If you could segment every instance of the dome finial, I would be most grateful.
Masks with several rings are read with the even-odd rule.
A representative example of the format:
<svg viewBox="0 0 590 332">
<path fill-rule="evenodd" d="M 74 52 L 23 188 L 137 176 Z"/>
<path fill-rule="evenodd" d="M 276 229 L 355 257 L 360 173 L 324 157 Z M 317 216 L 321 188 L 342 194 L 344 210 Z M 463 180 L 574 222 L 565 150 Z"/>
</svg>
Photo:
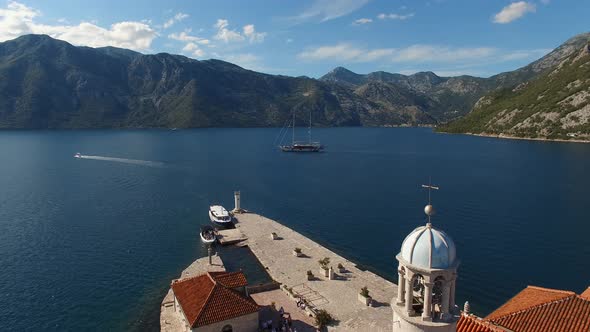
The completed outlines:
<svg viewBox="0 0 590 332">
<path fill-rule="evenodd" d="M 432 185 L 430 176 L 429 179 L 429 184 L 427 185 L 422 185 L 422 188 L 427 188 L 428 190 L 428 204 L 424 209 L 425 214 L 428 216 L 428 221 L 427 226 L 431 226 L 431 216 L 435 215 L 435 210 L 431 203 L 431 190 L 439 190 L 439 187 L 437 186 Z"/>
</svg>

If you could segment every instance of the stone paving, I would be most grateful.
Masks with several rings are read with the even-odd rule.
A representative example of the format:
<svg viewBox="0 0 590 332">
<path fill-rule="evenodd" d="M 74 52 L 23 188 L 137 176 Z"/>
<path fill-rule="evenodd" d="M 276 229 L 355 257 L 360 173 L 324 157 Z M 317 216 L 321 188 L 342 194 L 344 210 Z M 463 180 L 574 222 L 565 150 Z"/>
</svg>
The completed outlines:
<svg viewBox="0 0 590 332">
<path fill-rule="evenodd" d="M 255 301 L 258 304 L 262 306 L 270 306 L 274 301 L 277 311 L 282 307 L 285 312 L 290 314 L 292 321 L 292 328 L 299 332 L 314 332 L 317 330 L 314 326 L 314 319 L 306 314 L 303 310 L 297 307 L 295 302 L 282 290 L 275 290 L 253 294 L 251 296 Z M 261 320 L 265 320 L 265 318 L 262 311 L 261 314 Z M 276 317 L 270 318 L 277 322 L 278 313 Z M 278 328 L 277 323 L 272 327 Z"/>
<path fill-rule="evenodd" d="M 351 262 L 300 234 L 272 220 L 253 213 L 235 214 L 237 228 L 248 238 L 245 242 L 263 265 L 274 280 L 294 289 L 311 289 L 318 300 L 314 302 L 318 309 L 326 309 L 337 321 L 335 325 L 329 327 L 329 331 L 392 331 L 393 319 L 393 313 L 389 303 L 395 298 L 397 289 L 396 285 L 369 271 L 363 271 L 355 267 L 355 263 Z M 336 280 L 332 280 L 320 275 L 320 267 L 317 261 L 325 257 L 330 258 L 330 265 L 336 268 L 338 263 L 344 265 L 346 272 L 341 273 L 336 272 Z M 362 286 L 367 286 L 373 299 L 373 304 L 370 308 L 358 301 L 358 294 Z M 303 257 L 296 257 L 291 253 L 295 247 L 302 249 Z M 306 273 L 310 269 L 316 278 L 308 282 Z M 277 233 L 278 239 L 271 239 L 271 232 Z"/>
</svg>

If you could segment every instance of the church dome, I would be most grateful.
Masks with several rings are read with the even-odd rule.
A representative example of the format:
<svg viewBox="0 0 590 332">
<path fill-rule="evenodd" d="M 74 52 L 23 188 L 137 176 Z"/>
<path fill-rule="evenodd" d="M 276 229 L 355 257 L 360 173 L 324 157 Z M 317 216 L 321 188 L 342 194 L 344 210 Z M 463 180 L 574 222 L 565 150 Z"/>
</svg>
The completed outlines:
<svg viewBox="0 0 590 332">
<path fill-rule="evenodd" d="M 452 239 L 445 232 L 438 230 L 427 224 L 426 226 L 422 226 L 415 229 L 407 236 L 403 242 L 400 253 L 402 258 L 407 262 L 416 267 L 427 269 L 446 269 L 454 266 L 456 262 L 456 248 Z"/>
</svg>

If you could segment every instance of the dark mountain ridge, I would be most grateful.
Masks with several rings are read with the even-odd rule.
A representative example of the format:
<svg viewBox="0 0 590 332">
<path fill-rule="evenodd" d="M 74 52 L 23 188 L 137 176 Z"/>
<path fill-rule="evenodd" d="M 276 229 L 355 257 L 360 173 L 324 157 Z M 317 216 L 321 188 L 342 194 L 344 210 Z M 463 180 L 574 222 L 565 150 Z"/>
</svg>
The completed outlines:
<svg viewBox="0 0 590 332">
<path fill-rule="evenodd" d="M 0 128 L 77 128 L 166 127 L 281 126 L 295 113 L 299 121 L 307 121 L 311 111 L 314 124 L 321 126 L 369 126 L 430 125 L 451 120 L 468 113 L 477 100 L 487 92 L 504 85 L 517 84 L 538 74 L 570 53 L 570 45 L 578 43 L 574 38 L 537 62 L 513 72 L 500 74 L 488 79 L 468 76 L 452 77 L 439 77 L 432 72 L 417 73 L 409 76 L 382 72 L 359 75 L 341 67 L 337 68 L 318 80 L 305 77 L 293 77 L 259 73 L 219 60 L 195 60 L 183 56 L 164 53 L 147 55 L 128 50 L 111 47 L 98 48 L 80 47 L 42 35 L 27 35 L 0 44 Z"/>
</svg>

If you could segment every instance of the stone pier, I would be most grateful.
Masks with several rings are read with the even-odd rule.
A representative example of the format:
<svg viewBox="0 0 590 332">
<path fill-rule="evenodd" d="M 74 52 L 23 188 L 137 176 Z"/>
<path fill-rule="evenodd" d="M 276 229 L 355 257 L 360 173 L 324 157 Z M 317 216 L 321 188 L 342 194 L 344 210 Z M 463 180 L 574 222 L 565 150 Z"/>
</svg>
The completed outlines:
<svg viewBox="0 0 590 332">
<path fill-rule="evenodd" d="M 397 286 L 391 282 L 371 272 L 357 268 L 355 263 L 350 261 L 278 222 L 254 213 L 234 214 L 236 228 L 224 233 L 224 242 L 235 243 L 239 238 L 239 245 L 247 245 L 273 279 L 303 298 L 316 310 L 323 309 L 330 313 L 336 320 L 335 324 L 328 327 L 328 331 L 392 331 L 394 323 L 391 302 L 396 300 Z M 161 331 L 182 331 L 186 329 L 181 317 L 175 314 L 172 291 L 170 290 L 162 302 L 160 320 Z M 215 255 L 210 266 L 208 257 L 198 259 L 182 272 L 180 278 L 199 275 L 209 271 L 226 271 L 221 258 Z M 275 302 L 279 305 L 286 299 L 292 301 L 284 290 L 284 296 L 275 291 L 256 294 L 258 301 Z M 326 257 L 330 259 L 329 266 L 333 267 L 334 273 L 333 281 L 323 275 L 318 261 Z M 360 302 L 358 296 L 361 288 L 366 286 L 373 300 L 370 307 Z M 304 310 L 290 308 L 294 318 L 298 315 L 306 315 Z M 302 254 L 299 258 L 293 254 L 294 248 L 300 248 Z M 310 327 L 310 321 L 302 318 L 298 322 Z M 307 271 L 311 271 L 315 277 L 308 280 Z M 338 264 L 344 265 L 344 269 L 341 273 L 337 268 Z M 289 308 L 294 304 L 286 302 L 285 307 Z"/>
<path fill-rule="evenodd" d="M 393 331 L 393 313 L 390 304 L 396 298 L 397 286 L 393 283 L 371 272 L 362 270 L 356 267 L 354 263 L 340 256 L 306 237 L 275 221 L 254 213 L 235 214 L 236 226 L 246 239 L 244 243 L 249 247 L 274 280 L 296 291 L 307 295 L 315 309 L 325 309 L 337 320 L 337 324 L 329 327 L 329 331 Z M 331 280 L 321 275 L 318 260 L 328 257 L 336 273 L 335 280 Z M 373 300 L 372 306 L 368 307 L 358 300 L 358 294 L 364 285 L 368 288 Z M 294 248 L 301 248 L 303 256 L 298 258 L 292 254 Z M 308 270 L 314 274 L 315 278 L 309 282 L 306 274 Z M 345 271 L 340 273 L 337 268 L 338 263 L 344 265 Z M 272 239 L 271 233 L 276 233 L 277 239 Z"/>
</svg>

